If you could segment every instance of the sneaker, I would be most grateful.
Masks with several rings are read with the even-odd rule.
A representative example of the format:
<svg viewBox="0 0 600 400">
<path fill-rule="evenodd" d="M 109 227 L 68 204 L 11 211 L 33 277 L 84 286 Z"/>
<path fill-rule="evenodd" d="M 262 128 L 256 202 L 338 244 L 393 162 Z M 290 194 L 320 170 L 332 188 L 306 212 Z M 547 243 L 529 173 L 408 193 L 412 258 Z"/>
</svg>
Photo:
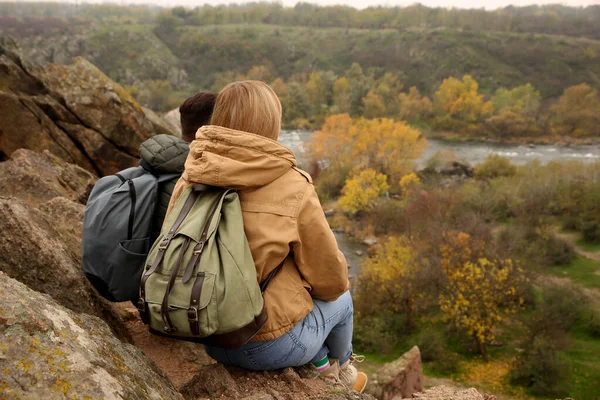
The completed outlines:
<svg viewBox="0 0 600 400">
<path fill-rule="evenodd" d="M 321 373 L 322 377 L 325 379 L 330 379 L 340 383 L 347 389 L 362 393 L 366 386 L 368 379 L 366 373 L 360 372 L 354 367 L 353 362 L 363 362 L 364 357 L 353 355 L 344 365 L 340 366 L 339 364 L 339 360 L 334 359 L 330 359 L 330 367 Z"/>
<path fill-rule="evenodd" d="M 367 375 L 363 372 L 358 371 L 353 364 L 355 362 L 362 362 L 365 357 L 352 355 L 350 359 L 339 368 L 339 378 L 342 384 L 348 388 L 360 393 L 362 393 L 367 385 L 368 379 Z"/>
</svg>

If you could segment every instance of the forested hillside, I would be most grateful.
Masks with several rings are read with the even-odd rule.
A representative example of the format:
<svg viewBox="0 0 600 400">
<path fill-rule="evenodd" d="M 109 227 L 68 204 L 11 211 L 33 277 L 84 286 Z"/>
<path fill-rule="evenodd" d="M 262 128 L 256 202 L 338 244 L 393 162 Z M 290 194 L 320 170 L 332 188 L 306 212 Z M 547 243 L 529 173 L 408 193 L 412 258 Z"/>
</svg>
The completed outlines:
<svg viewBox="0 0 600 400">
<path fill-rule="evenodd" d="M 484 134 L 491 137 L 506 136 L 505 124 L 519 125 L 508 128 L 509 136 L 535 136 L 572 135 L 579 127 L 554 130 L 550 124 L 557 118 L 551 111 L 567 88 L 585 83 L 581 101 L 587 94 L 595 105 L 600 80 L 600 6 L 573 8 L 558 6 L 507 8 L 494 11 L 434 9 L 420 6 L 358 10 L 347 7 L 323 7 L 302 3 L 290 8 L 268 3 L 233 6 L 164 9 L 147 7 L 122 7 L 110 5 L 61 5 L 43 4 L 0 4 L 0 34 L 16 36 L 25 52 L 33 61 L 67 63 L 75 56 L 83 56 L 129 90 L 140 102 L 156 110 L 163 111 L 178 106 L 184 98 L 199 90 L 219 90 L 231 80 L 243 78 L 261 79 L 275 86 L 287 112 L 284 118 L 287 127 L 320 127 L 326 115 L 345 111 L 356 116 L 402 118 L 432 130 Z M 485 124 L 503 108 L 514 108 L 512 103 L 467 117 L 451 115 L 453 122 L 443 118 L 448 111 L 438 100 L 438 92 L 444 80 L 454 78 L 462 79 L 465 75 L 474 78 L 476 95 L 492 101 L 497 90 L 510 90 L 530 83 L 536 91 L 536 106 L 521 113 L 508 113 Z M 435 107 L 416 116 L 397 111 L 402 97 L 411 98 L 411 93 L 432 102 Z M 341 77 L 347 80 L 350 105 L 346 108 L 336 100 L 335 84 Z M 589 130 L 580 136 L 596 136 Z M 589 115 L 597 113 L 591 109 L 583 111 Z M 586 126 L 595 125 L 593 118 Z"/>
</svg>

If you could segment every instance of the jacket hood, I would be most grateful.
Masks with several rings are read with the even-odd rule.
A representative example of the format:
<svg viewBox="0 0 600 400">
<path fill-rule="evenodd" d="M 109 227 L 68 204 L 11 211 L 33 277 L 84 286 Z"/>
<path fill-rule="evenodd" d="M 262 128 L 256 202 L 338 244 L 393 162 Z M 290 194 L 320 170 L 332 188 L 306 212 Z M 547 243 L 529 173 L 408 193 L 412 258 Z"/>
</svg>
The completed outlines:
<svg viewBox="0 0 600 400">
<path fill-rule="evenodd" d="M 164 134 L 159 134 L 143 142 L 140 148 L 140 155 L 143 161 L 155 172 L 163 174 L 177 173 L 181 174 L 184 170 L 185 162 L 189 152 L 189 144 L 185 141 L 175 136 Z"/>
<path fill-rule="evenodd" d="M 296 165 L 295 157 L 291 150 L 274 140 L 255 134 L 212 125 L 201 127 L 196 134 L 196 139 L 190 144 L 190 152 L 185 163 L 184 179 L 191 183 L 200 183 L 212 186 L 244 190 L 263 186 L 270 183 L 284 174 Z"/>
</svg>

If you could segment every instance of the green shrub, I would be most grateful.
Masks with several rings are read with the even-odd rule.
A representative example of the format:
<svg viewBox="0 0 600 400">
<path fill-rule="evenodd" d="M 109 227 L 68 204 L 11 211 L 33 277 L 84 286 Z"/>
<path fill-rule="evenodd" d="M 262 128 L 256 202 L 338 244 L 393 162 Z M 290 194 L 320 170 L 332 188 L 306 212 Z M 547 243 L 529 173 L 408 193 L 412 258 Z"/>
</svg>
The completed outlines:
<svg viewBox="0 0 600 400">
<path fill-rule="evenodd" d="M 579 218 L 574 215 L 568 214 L 563 217 L 562 222 L 562 228 L 566 230 L 573 231 L 579 230 Z"/>
<path fill-rule="evenodd" d="M 394 199 L 384 199 L 376 202 L 369 214 L 370 221 L 375 230 L 375 234 L 379 235 L 390 234 L 399 234 L 404 233 L 406 229 L 405 210 L 404 202 Z"/>
<path fill-rule="evenodd" d="M 586 329 L 590 336 L 600 339 L 600 316 L 596 315 L 591 318 L 590 319 L 587 324 Z"/>
<path fill-rule="evenodd" d="M 344 187 L 346 179 L 351 169 L 328 168 L 328 169 L 321 171 L 315 181 L 315 187 L 321 201 L 325 201 L 334 199 L 340 196 L 342 188 Z"/>
<path fill-rule="evenodd" d="M 425 327 L 418 337 L 416 341 L 421 353 L 421 357 L 423 361 L 428 363 L 428 367 L 434 371 L 445 375 L 454 373 L 458 371 L 458 355 L 448 348 L 447 339 L 441 327 Z"/>
<path fill-rule="evenodd" d="M 474 171 L 476 179 L 491 179 L 499 177 L 508 177 L 516 175 L 517 170 L 508 158 L 502 157 L 496 154 L 490 154 L 484 162 L 476 166 Z"/>
<path fill-rule="evenodd" d="M 557 238 L 551 235 L 549 238 L 545 240 L 546 255 L 545 256 L 547 265 L 569 265 L 574 259 L 576 255 L 574 248 L 571 244 L 561 239 Z"/>
<path fill-rule="evenodd" d="M 518 359 L 514 369 L 510 375 L 510 380 L 514 384 L 528 388 L 532 394 L 542 396 L 558 396 L 562 397 L 569 394 L 565 387 L 565 383 L 569 375 L 568 366 L 561 357 L 552 339 L 542 336 L 533 340 Z"/>
<path fill-rule="evenodd" d="M 580 230 L 582 234 L 585 241 L 591 243 L 600 243 L 600 219 L 588 219 L 584 217 L 580 222 Z"/>
<path fill-rule="evenodd" d="M 387 322 L 380 316 L 358 316 L 355 314 L 354 320 L 353 341 L 353 345 L 357 352 L 386 355 L 391 354 L 396 348 L 398 344 L 398 337 L 392 334 Z"/>
<path fill-rule="evenodd" d="M 519 223 L 507 227 L 498 234 L 496 240 L 496 244 L 499 251 L 509 257 L 520 259 L 525 265 L 549 267 L 556 265 L 569 265 L 574 259 L 576 254 L 572 246 L 567 242 L 554 236 L 549 232 L 545 232 L 534 226 L 527 225 L 522 221 L 518 221 Z"/>
</svg>

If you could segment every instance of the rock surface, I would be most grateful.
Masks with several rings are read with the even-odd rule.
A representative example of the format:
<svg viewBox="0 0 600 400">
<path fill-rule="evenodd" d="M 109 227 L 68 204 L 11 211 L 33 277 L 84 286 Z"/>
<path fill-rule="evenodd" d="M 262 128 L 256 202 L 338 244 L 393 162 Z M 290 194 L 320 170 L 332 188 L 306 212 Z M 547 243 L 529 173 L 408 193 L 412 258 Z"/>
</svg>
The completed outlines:
<svg viewBox="0 0 600 400">
<path fill-rule="evenodd" d="M 112 305 L 99 296 L 81 272 L 81 235 L 84 207 L 88 192 L 96 179 L 92 174 L 77 166 L 66 163 L 48 152 L 38 153 L 28 150 L 17 150 L 10 160 L 0 163 L 0 231 L 0 271 L 24 283 L 33 289 L 51 295 L 58 303 L 77 312 L 83 312 L 100 317 L 108 323 L 119 338 L 130 342 L 131 337 L 120 315 Z"/>
<path fill-rule="evenodd" d="M 445 386 L 434 387 L 421 392 L 413 394 L 411 398 L 406 398 L 406 400 L 412 399 L 435 400 L 496 400 L 495 396 L 483 395 L 473 388 L 464 389 Z"/>
<path fill-rule="evenodd" d="M 192 380 L 181 387 L 181 391 L 186 399 L 205 400 L 217 398 L 227 400 L 297 400 L 304 399 L 327 400 L 376 400 L 372 395 L 349 392 L 342 387 L 320 379 L 315 371 L 308 367 L 267 372 L 253 372 L 235 368 L 227 368 L 220 364 L 205 366 Z"/>
<path fill-rule="evenodd" d="M 38 66 L 29 65 L 20 55 L 20 50 L 14 41 L 3 38 L 0 42 L 0 159 L 6 159 L 20 147 L 40 151 L 47 150 L 64 160 L 78 165 L 99 175 L 111 174 L 137 163 L 139 144 L 156 133 L 156 126 L 146 117 L 141 107 L 123 88 L 112 81 L 85 59 L 77 58 L 73 64 L 68 66 L 53 64 Z"/>
<path fill-rule="evenodd" d="M 75 313 L 59 305 L 51 297 L 35 292 L 0 271 L 0 393 L 8 398 L 51 399 L 79 398 L 100 399 L 131 399 L 180 400 L 181 396 L 172 384 L 153 363 L 132 345 L 122 343 L 112 335 L 107 325 L 99 319 L 88 315 Z"/>
<path fill-rule="evenodd" d="M 72 310 L 98 316 L 106 321 L 120 338 L 127 341 L 131 339 L 122 319 L 109 303 L 99 296 L 83 275 L 80 265 L 81 255 L 80 244 L 81 218 L 84 206 L 63 198 L 56 198 L 43 205 L 38 209 L 30 206 L 19 199 L 0 197 L 0 271 L 36 290 L 50 295 L 60 304 Z M 70 223 L 59 219 L 69 215 L 78 218 Z"/>
<path fill-rule="evenodd" d="M 414 346 L 413 348 L 398 359 L 381 367 L 372 377 L 366 389 L 366 393 L 368 393 L 380 400 L 393 400 L 405 398 L 410 398 L 413 394 L 423 390 L 423 377 L 422 364 L 420 352 L 418 347 Z"/>
<path fill-rule="evenodd" d="M 0 193 L 6 197 L 17 197 L 32 206 L 36 206 L 56 197 L 63 197 L 85 205 L 90 191 L 97 179 L 93 174 L 82 168 L 64 161 L 46 150 L 40 153 L 25 149 L 15 150 L 9 160 L 0 163 Z"/>
<path fill-rule="evenodd" d="M 181 137 L 182 132 L 181 128 L 180 113 L 178 108 L 176 108 L 164 114 L 161 118 L 169 128 L 172 131 L 179 137 Z"/>
</svg>

